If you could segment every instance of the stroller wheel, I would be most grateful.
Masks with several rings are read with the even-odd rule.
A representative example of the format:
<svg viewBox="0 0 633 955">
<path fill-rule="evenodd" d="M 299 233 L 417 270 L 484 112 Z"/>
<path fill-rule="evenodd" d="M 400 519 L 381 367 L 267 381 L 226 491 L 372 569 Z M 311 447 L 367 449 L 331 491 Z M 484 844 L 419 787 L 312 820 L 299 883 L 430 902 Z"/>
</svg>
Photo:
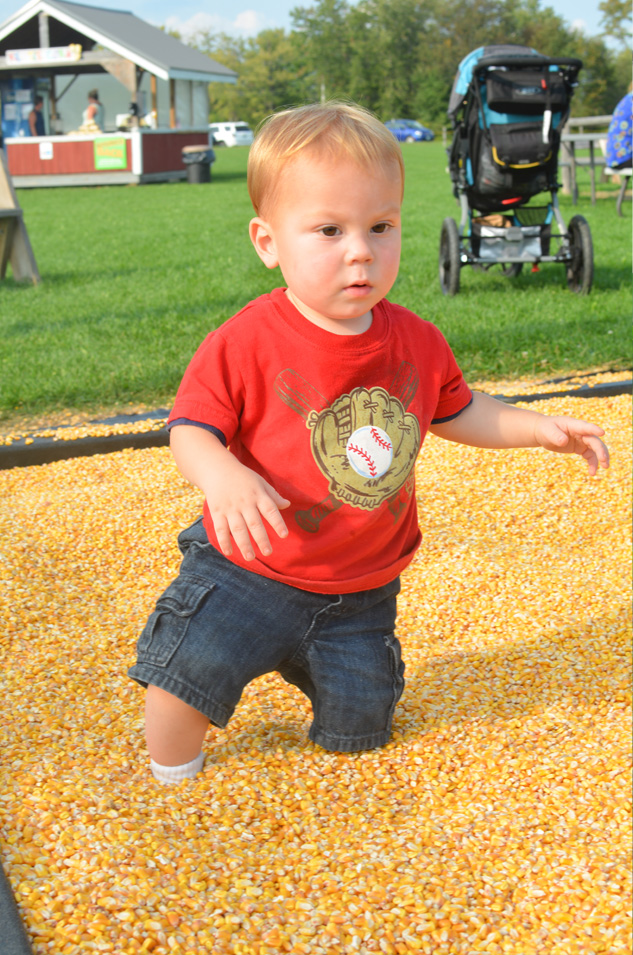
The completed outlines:
<svg viewBox="0 0 633 955">
<path fill-rule="evenodd" d="M 577 215 L 570 220 L 568 229 L 570 254 L 571 258 L 566 267 L 567 284 L 570 290 L 578 294 L 588 294 L 591 290 L 593 279 L 593 249 L 590 229 L 589 225 L 583 216 Z"/>
<path fill-rule="evenodd" d="M 441 229 L 439 259 L 439 276 L 442 294 L 453 296 L 458 292 L 460 279 L 460 243 L 458 229 L 454 220 L 449 217 L 444 219 Z"/>
</svg>

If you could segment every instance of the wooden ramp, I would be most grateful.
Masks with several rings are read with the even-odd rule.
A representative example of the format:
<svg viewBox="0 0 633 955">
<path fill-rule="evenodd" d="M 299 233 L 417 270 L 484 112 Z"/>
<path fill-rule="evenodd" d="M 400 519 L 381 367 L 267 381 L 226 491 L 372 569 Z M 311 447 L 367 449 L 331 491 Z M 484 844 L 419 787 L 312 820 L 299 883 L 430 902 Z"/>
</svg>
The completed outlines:
<svg viewBox="0 0 633 955">
<path fill-rule="evenodd" d="M 22 214 L 8 169 L 4 150 L 0 147 L 0 280 L 5 278 L 7 265 L 11 264 L 15 281 L 26 281 L 36 284 L 40 282 L 40 277 L 35 260 Z"/>
</svg>

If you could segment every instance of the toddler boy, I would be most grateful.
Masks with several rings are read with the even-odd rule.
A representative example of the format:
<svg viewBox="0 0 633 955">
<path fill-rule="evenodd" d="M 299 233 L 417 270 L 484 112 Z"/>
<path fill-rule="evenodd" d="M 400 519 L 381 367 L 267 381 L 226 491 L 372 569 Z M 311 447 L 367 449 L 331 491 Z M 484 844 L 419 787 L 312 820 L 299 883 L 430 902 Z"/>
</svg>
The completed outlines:
<svg viewBox="0 0 633 955">
<path fill-rule="evenodd" d="M 250 239 L 266 267 L 280 269 L 286 285 L 254 300 L 205 339 L 187 368 L 170 416 L 171 446 L 179 471 L 205 494 L 204 516 L 178 536 L 183 559 L 179 575 L 161 596 L 139 640 L 137 662 L 128 673 L 146 688 L 146 738 L 154 776 L 165 783 L 196 775 L 204 763 L 201 748 L 209 723 L 225 727 L 247 683 L 272 670 L 302 690 L 313 706 L 310 739 L 328 750 L 350 752 L 386 745 L 390 735 L 393 712 L 404 685 L 400 645 L 394 634 L 399 577 L 420 544 L 413 469 L 426 431 L 452 441 L 487 448 L 537 447 L 584 456 L 591 475 L 609 462 L 600 427 L 570 417 L 547 417 L 470 391 L 444 338 L 436 327 L 386 299 L 399 267 L 404 170 L 400 149 L 393 135 L 371 114 L 353 105 L 332 103 L 286 110 L 269 118 L 258 133 L 249 155 L 248 187 L 256 215 L 250 223 Z"/>
</svg>

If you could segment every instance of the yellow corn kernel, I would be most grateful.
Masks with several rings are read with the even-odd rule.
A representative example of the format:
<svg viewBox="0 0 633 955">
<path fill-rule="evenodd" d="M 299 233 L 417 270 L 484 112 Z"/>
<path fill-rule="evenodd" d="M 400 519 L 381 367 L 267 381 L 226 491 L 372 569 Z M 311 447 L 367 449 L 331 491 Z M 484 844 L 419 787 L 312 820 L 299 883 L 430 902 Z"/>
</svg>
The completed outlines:
<svg viewBox="0 0 633 955">
<path fill-rule="evenodd" d="M 354 754 L 329 753 L 306 741 L 312 711 L 300 692 L 272 673 L 247 686 L 228 730 L 208 732 L 204 773 L 174 789 L 157 785 L 149 773 L 142 726 L 143 692 L 124 675 L 134 658 L 134 643 L 156 599 L 178 569 L 177 532 L 199 513 L 201 496 L 178 476 L 167 449 L 121 452 L 0 473 L 0 559 L 4 712 L 10 716 L 0 789 L 3 859 L 35 955 L 83 955 L 88 952 L 212 955 L 409 955 L 565 955 L 627 951 L 630 941 L 629 827 L 630 472 L 631 397 L 562 399 L 530 405 L 534 410 L 595 420 L 605 428 L 612 453 L 611 471 L 589 480 L 580 461 L 539 451 L 490 452 L 448 444 L 428 435 L 416 469 L 423 544 L 403 577 L 397 629 L 407 667 L 407 685 L 395 713 L 393 740 L 384 749 Z"/>
</svg>

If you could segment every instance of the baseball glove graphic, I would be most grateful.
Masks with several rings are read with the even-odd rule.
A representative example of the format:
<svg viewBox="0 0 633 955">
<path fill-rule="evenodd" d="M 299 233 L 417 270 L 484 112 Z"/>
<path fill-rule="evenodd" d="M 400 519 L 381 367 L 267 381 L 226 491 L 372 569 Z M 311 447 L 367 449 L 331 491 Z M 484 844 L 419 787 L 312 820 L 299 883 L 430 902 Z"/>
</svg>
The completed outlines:
<svg viewBox="0 0 633 955">
<path fill-rule="evenodd" d="M 356 507 L 371 510 L 396 493 L 405 482 L 413 465 L 420 446 L 420 431 L 418 422 L 414 415 L 406 413 L 401 402 L 381 387 L 371 388 L 356 388 L 350 393 L 340 397 L 328 408 L 318 413 L 313 411 L 306 422 L 312 433 L 312 451 L 319 468 L 329 481 L 329 491 L 336 498 Z"/>
<path fill-rule="evenodd" d="M 326 499 L 309 512 L 297 514 L 295 519 L 307 530 L 316 531 L 321 520 L 343 503 L 369 511 L 397 495 L 409 477 L 420 446 L 421 435 L 417 418 L 404 410 L 417 390 L 418 379 L 415 367 L 404 362 L 392 382 L 391 393 L 381 387 L 368 388 L 360 387 L 339 397 L 330 406 L 322 395 L 292 369 L 287 369 L 279 374 L 275 382 L 275 389 L 280 398 L 303 418 L 311 432 L 311 449 L 317 465 L 328 481 L 329 494 Z"/>
</svg>

